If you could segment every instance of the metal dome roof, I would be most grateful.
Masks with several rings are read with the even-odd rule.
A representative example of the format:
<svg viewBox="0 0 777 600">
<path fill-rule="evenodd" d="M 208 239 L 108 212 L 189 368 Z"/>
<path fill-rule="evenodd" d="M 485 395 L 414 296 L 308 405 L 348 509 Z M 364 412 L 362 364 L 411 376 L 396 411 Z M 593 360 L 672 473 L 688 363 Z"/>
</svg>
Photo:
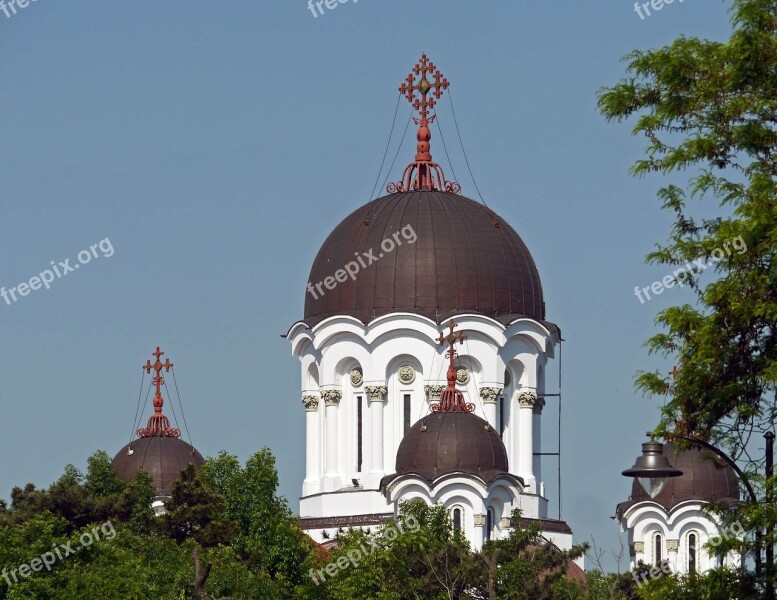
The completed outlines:
<svg viewBox="0 0 777 600">
<path fill-rule="evenodd" d="M 173 366 L 168 357 L 163 364 L 160 358 L 165 354 L 158 346 L 153 354 L 155 361 L 148 360 L 142 368 L 148 373 L 154 372 L 152 383 L 157 389 L 153 400 L 154 412 L 149 418 L 146 427 L 136 430 L 139 438 L 124 446 L 113 459 L 113 466 L 121 479 L 126 481 L 132 478 L 140 468 L 144 468 L 151 476 L 153 486 L 158 496 L 170 496 L 173 482 L 180 478 L 181 471 L 191 464 L 198 468 L 204 464 L 204 459 L 200 453 L 188 443 L 178 439 L 181 433 L 179 429 L 171 427 L 169 420 L 163 413 L 164 400 L 161 389 L 165 382 L 162 372 L 170 372 Z"/>
<path fill-rule="evenodd" d="M 377 317 L 394 312 L 409 312 L 423 315 L 440 322 L 458 313 L 475 312 L 507 323 L 523 315 L 544 322 L 545 310 L 540 277 L 529 250 L 513 228 L 502 218 L 482 204 L 455 193 L 436 191 L 413 191 L 389 194 L 360 207 L 341 222 L 324 242 L 312 266 L 306 298 L 304 320 L 311 327 L 331 316 L 350 315 L 366 323 Z M 330 278 L 330 286 L 336 273 L 350 263 L 359 269 L 356 275 L 337 282 L 331 289 L 315 285 Z"/>
<path fill-rule="evenodd" d="M 656 502 L 667 510 L 687 500 L 695 500 L 717 502 L 732 502 L 740 499 L 738 479 L 733 469 L 708 451 L 695 447 L 678 452 L 670 443 L 665 443 L 662 454 L 667 458 L 672 466 L 684 472 L 682 476 L 668 478 L 663 489 L 656 497 L 651 499 L 635 477 L 632 483 L 632 490 L 630 500 L 619 504 L 617 508 L 617 514 L 621 515 L 632 506 L 640 502 L 647 501 Z"/>
<path fill-rule="evenodd" d="M 143 468 L 151 475 L 152 484 L 158 496 L 169 496 L 171 492 L 173 483 L 180 478 L 181 471 L 191 464 L 198 468 L 204 464 L 204 459 L 200 453 L 189 444 L 175 437 L 167 437 L 158 436 L 139 438 L 123 447 L 117 454 L 113 460 L 113 465 L 121 479 L 126 481 L 132 478 L 139 469 Z"/>
<path fill-rule="evenodd" d="M 396 473 L 385 477 L 381 483 L 381 489 L 401 475 L 412 474 L 425 479 L 430 483 L 445 475 L 458 472 L 478 476 L 488 483 L 499 476 L 508 474 L 508 459 L 504 444 L 494 429 L 483 419 L 470 412 L 435 412 L 419 420 L 407 433 L 400 444 L 396 459 Z"/>
</svg>

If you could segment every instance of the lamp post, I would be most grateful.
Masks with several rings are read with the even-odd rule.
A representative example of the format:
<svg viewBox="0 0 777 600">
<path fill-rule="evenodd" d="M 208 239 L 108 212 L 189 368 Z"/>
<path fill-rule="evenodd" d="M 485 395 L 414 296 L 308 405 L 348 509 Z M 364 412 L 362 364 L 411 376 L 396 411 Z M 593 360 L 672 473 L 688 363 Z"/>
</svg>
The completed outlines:
<svg viewBox="0 0 777 600">
<path fill-rule="evenodd" d="M 774 560 L 774 544 L 772 539 L 773 527 L 770 522 L 766 529 L 766 564 L 767 570 L 766 574 L 767 578 L 766 600 L 774 600 L 774 589 L 772 581 Z M 770 484 L 768 480 L 773 476 L 773 455 L 775 434 L 770 431 L 764 434 L 766 442 L 766 448 L 765 465 L 767 481 L 766 488 L 766 496 L 767 506 L 771 506 L 773 501 L 773 497 Z"/>
<path fill-rule="evenodd" d="M 663 489 L 668 478 L 682 475 L 682 471 L 672 467 L 667 458 L 662 454 L 663 444 L 652 440 L 642 445 L 642 455 L 637 458 L 633 467 L 622 472 L 623 476 L 637 478 L 646 493 L 652 498 L 657 497 Z"/>
<path fill-rule="evenodd" d="M 642 487 L 651 498 L 655 498 L 662 490 L 668 477 L 682 476 L 683 472 L 673 467 L 662 453 L 663 444 L 652 439 L 652 434 L 648 433 L 652 440 L 642 445 L 642 455 L 637 458 L 633 467 L 623 471 L 622 475 L 638 479 Z M 755 505 L 759 503 L 758 498 L 747 477 L 732 458 L 716 447 L 702 440 L 689 436 L 678 435 L 675 439 L 681 439 L 708 450 L 724 461 L 735 471 L 750 497 L 750 502 Z M 766 529 L 766 579 L 765 600 L 775 600 L 773 584 L 771 580 L 774 560 L 774 550 L 772 540 L 773 527 L 769 524 Z M 767 431 L 764 435 L 766 442 L 766 473 L 767 479 L 773 476 L 773 454 L 775 434 Z M 758 576 L 762 573 L 761 550 L 763 539 L 761 531 L 756 531 L 755 565 Z M 766 502 L 772 504 L 772 492 L 767 485 Z"/>
</svg>

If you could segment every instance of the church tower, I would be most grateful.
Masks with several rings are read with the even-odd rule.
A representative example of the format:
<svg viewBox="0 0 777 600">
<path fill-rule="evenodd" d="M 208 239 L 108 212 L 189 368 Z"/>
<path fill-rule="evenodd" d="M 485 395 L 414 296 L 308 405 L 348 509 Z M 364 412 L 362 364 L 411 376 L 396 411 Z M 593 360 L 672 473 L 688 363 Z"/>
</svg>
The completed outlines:
<svg viewBox="0 0 777 600">
<path fill-rule="evenodd" d="M 548 506 L 539 459 L 546 370 L 560 343 L 560 329 L 546 319 L 541 281 L 531 254 L 512 226 L 489 208 L 460 194 L 461 186 L 448 180 L 430 152 L 432 110 L 450 84 L 425 54 L 399 89 L 417 111 L 417 153 L 399 181 L 388 186 L 388 194 L 357 208 L 327 236 L 313 263 L 306 294 L 304 318 L 292 326 L 286 336 L 301 365 L 301 397 L 306 419 L 306 468 L 300 504 L 301 525 L 319 543 L 335 535 L 339 527 L 370 527 L 394 517 L 400 500 L 417 496 L 447 506 L 476 549 L 492 536 L 508 535 L 512 509 L 521 508 L 526 519 L 540 520 L 545 536 L 563 549 L 571 546 L 571 531 L 565 522 L 547 519 Z M 446 340 L 446 330 L 459 342 L 455 350 Z M 448 397 L 459 398 L 449 411 Z"/>
<path fill-rule="evenodd" d="M 738 567 L 742 558 L 735 552 L 715 554 L 714 550 L 725 537 L 739 538 L 744 532 L 740 527 L 724 528 L 717 517 L 707 511 L 711 502 L 724 505 L 740 501 L 739 482 L 733 469 L 707 451 L 697 447 L 677 451 L 671 443 L 661 444 L 650 442 L 642 447 L 665 458 L 672 468 L 682 471 L 682 475 L 669 478 L 650 495 L 636 477 L 633 481 L 630 499 L 617 505 L 615 519 L 628 536 L 630 564 L 637 580 L 642 581 L 646 577 L 637 566 L 641 563 L 656 567 L 664 564 L 673 573 L 683 574 L 702 573 L 722 565 Z"/>
<path fill-rule="evenodd" d="M 142 369 L 148 374 L 154 373 L 151 383 L 155 388 L 155 395 L 153 399 L 154 413 L 149 417 L 146 427 L 137 430 L 138 438 L 130 442 L 117 453 L 112 462 L 113 466 L 122 480 L 129 481 L 139 469 L 144 469 L 150 474 L 156 495 L 151 505 L 156 515 L 165 513 L 164 501 L 170 498 L 173 483 L 180 478 L 181 473 L 190 463 L 199 469 L 204 463 L 204 458 L 194 447 L 180 439 L 181 430 L 172 427 L 168 418 L 163 412 L 164 399 L 161 390 L 165 382 L 163 372 L 169 372 L 174 366 L 167 357 L 163 364 L 160 357 L 165 354 L 158 346 L 153 354 L 155 361 L 147 360 Z"/>
</svg>

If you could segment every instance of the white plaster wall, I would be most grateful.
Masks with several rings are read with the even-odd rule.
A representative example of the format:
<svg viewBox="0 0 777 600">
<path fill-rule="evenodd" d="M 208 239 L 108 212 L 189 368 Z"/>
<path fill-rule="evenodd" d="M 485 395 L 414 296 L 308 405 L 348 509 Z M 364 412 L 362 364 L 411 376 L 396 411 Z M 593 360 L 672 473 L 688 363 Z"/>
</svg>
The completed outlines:
<svg viewBox="0 0 777 600">
<path fill-rule="evenodd" d="M 698 535 L 697 550 L 697 572 L 703 573 L 717 566 L 717 556 L 707 551 L 704 546 L 709 540 L 721 534 L 720 524 L 703 510 L 707 503 L 694 500 L 678 504 L 671 511 L 667 511 L 655 502 L 645 501 L 630 507 L 621 519 L 621 530 L 628 532 L 629 544 L 644 543 L 644 551 L 635 553 L 631 560 L 632 570 L 640 560 L 647 564 L 653 564 L 654 542 L 654 534 L 659 531 L 663 537 L 663 558 L 667 560 L 672 571 L 683 574 L 688 574 L 688 534 L 693 531 Z M 723 557 L 724 564 L 734 566 L 739 564 L 740 556 L 733 552 Z M 668 551 L 667 540 L 678 540 L 678 551 Z"/>
<path fill-rule="evenodd" d="M 303 323 L 294 324 L 287 335 L 294 355 L 299 358 L 301 367 L 301 387 L 303 394 L 320 394 L 322 389 L 337 389 L 343 393 L 337 412 L 337 430 L 338 473 L 341 489 L 322 494 L 326 460 L 326 410 L 322 399 L 316 412 L 318 433 L 314 440 L 317 450 L 319 480 L 304 482 L 300 511 L 302 516 L 319 517 L 364 514 L 386 510 L 386 501 L 376 489 L 381 476 L 394 472 L 396 452 L 403 436 L 403 393 L 412 394 L 412 423 L 429 411 L 424 385 L 445 385 L 447 361 L 437 339 L 444 328 L 419 315 L 396 313 L 376 319 L 368 327 L 352 317 L 340 316 L 325 320 L 311 330 Z M 511 472 L 515 473 L 521 451 L 513 433 L 518 421 L 515 391 L 529 389 L 541 392 L 544 388 L 541 370 L 553 353 L 557 337 L 532 319 L 520 319 L 506 328 L 501 323 L 480 315 L 461 315 L 456 317 L 457 331 L 464 330 L 469 338 L 465 344 L 457 344 L 457 366 L 466 366 L 470 372 L 470 381 L 460 388 L 467 400 L 476 406 L 475 414 L 485 418 L 484 407 L 478 391 L 483 386 L 504 388 L 505 369 L 511 370 L 512 383 L 504 393 L 506 397 L 504 438 Z M 370 454 L 372 436 L 370 410 L 365 386 L 384 386 L 388 388 L 383 411 L 383 472 L 372 476 L 355 471 L 356 412 L 354 396 L 363 395 L 363 466 L 367 468 L 373 463 Z M 515 503 L 527 517 L 546 516 L 548 501 L 534 494 L 522 494 Z M 402 384 L 397 377 L 398 368 L 407 364 L 416 370 L 416 380 L 410 384 Z M 352 386 L 348 373 L 357 366 L 363 371 L 362 386 Z M 484 495 L 479 504 L 469 505 L 470 515 L 485 514 Z M 500 496 L 494 498 L 503 511 L 513 506 Z M 364 490 L 354 494 L 351 479 L 358 479 Z M 531 451 L 541 451 L 538 438 Z M 538 418 L 534 426 L 535 438 L 540 423 Z"/>
</svg>

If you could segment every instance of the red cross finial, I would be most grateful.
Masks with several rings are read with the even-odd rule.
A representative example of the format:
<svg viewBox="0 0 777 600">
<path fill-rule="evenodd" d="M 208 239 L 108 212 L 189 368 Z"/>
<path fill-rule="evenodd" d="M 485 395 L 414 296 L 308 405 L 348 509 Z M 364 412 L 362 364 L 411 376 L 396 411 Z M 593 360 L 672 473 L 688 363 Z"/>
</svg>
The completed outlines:
<svg viewBox="0 0 777 600">
<path fill-rule="evenodd" d="M 415 119 L 416 124 L 430 124 L 434 121 L 435 115 L 428 119 L 428 111 L 433 108 L 442 96 L 443 91 L 449 87 L 449 82 L 424 53 L 418 63 L 414 67 L 404 83 L 400 86 L 399 90 L 420 114 L 420 120 Z M 416 85 L 413 73 L 421 77 L 420 81 Z M 430 82 L 428 76 L 432 72 L 434 81 Z M 416 96 L 416 91 L 420 92 L 421 98 Z M 427 97 L 431 90 L 432 98 Z"/>
<path fill-rule="evenodd" d="M 431 405 L 432 412 L 473 412 L 475 408 L 474 404 L 465 402 L 462 392 L 456 389 L 457 372 L 455 366 L 455 359 L 457 355 L 455 351 L 455 345 L 457 341 L 461 344 L 468 338 L 461 330 L 458 334 L 454 333 L 455 323 L 452 319 L 449 323 L 450 331 L 447 336 L 441 333 L 437 341 L 443 346 L 447 343 L 450 346 L 446 352 L 446 356 L 449 360 L 449 366 L 447 374 L 448 387 L 442 393 L 440 397 L 440 402 Z"/>
<path fill-rule="evenodd" d="M 388 184 L 388 193 L 416 190 L 442 190 L 454 193 L 461 192 L 461 187 L 457 182 L 447 182 L 440 166 L 432 161 L 430 146 L 431 133 L 429 127 L 434 122 L 436 115 L 429 116 L 429 110 L 434 108 L 445 90 L 449 87 L 449 82 L 424 53 L 421 58 L 398 89 L 419 113 L 421 118 L 414 118 L 414 122 L 419 126 L 417 137 L 418 143 L 415 161 L 407 167 L 401 182 Z M 417 83 L 414 74 L 421 77 Z"/>
<path fill-rule="evenodd" d="M 146 427 L 138 430 L 137 432 L 140 437 L 179 437 L 181 433 L 179 429 L 171 428 L 168 418 L 162 414 L 162 409 L 164 402 L 161 391 L 161 387 L 165 382 L 162 372 L 163 368 L 167 373 L 174 366 L 167 357 L 164 364 L 160 359 L 164 354 L 158 346 L 156 351 L 151 354 L 157 359 L 153 365 L 150 360 L 141 368 L 150 374 L 152 370 L 156 373 L 151 382 L 156 386 L 156 393 L 153 400 L 154 414 L 150 417 Z"/>
</svg>

